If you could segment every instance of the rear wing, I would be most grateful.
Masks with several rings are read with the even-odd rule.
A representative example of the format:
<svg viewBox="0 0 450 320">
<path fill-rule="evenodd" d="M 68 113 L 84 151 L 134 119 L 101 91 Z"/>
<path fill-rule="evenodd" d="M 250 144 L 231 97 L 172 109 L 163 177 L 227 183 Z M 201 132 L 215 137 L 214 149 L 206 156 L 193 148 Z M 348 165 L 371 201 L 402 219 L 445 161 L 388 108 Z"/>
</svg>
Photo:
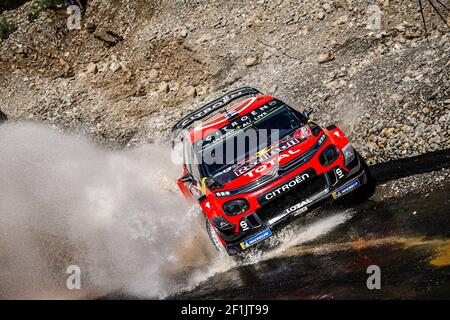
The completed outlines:
<svg viewBox="0 0 450 320">
<path fill-rule="evenodd" d="M 254 95 L 262 93 L 256 89 L 249 87 L 244 87 L 239 89 L 229 92 L 215 100 L 207 104 L 182 118 L 172 129 L 172 141 L 178 138 L 181 131 L 196 121 L 201 119 L 207 116 L 217 110 L 224 107 L 229 104 L 233 101 L 240 98 L 247 96 Z"/>
</svg>

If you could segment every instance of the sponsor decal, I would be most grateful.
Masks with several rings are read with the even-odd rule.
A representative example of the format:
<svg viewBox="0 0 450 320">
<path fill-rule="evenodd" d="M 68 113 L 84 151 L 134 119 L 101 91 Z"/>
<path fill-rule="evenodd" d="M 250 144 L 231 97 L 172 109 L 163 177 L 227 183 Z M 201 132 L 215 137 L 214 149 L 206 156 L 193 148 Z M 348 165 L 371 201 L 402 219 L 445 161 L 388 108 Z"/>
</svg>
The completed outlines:
<svg viewBox="0 0 450 320">
<path fill-rule="evenodd" d="M 278 155 L 284 151 L 298 145 L 301 141 L 291 136 L 287 136 L 279 142 L 278 146 L 274 147 L 273 146 L 259 150 L 256 154 L 242 162 L 237 164 L 233 166 L 234 174 L 238 177 L 246 173 L 256 167 L 258 164 L 268 160 Z M 301 152 L 299 150 L 294 153 Z"/>
<path fill-rule="evenodd" d="M 241 248 L 244 249 L 245 249 L 267 238 L 271 236 L 272 234 L 271 230 L 270 229 L 266 229 L 260 233 L 240 243 Z"/>
<path fill-rule="evenodd" d="M 227 227 L 228 225 L 229 224 L 224 221 L 221 221 L 220 223 L 220 227 L 223 228 Z"/>
<path fill-rule="evenodd" d="M 238 130 L 244 129 L 248 127 L 260 119 L 266 116 L 272 112 L 284 106 L 284 103 L 278 100 L 273 100 L 268 103 L 246 114 L 231 121 L 225 126 L 217 130 L 195 143 L 196 147 L 203 150 L 225 139 L 236 132 Z M 233 114 L 232 111 L 230 118 L 232 118 L 237 115 L 237 113 Z"/>
<path fill-rule="evenodd" d="M 243 219 L 240 223 L 240 225 L 242 229 L 242 231 L 246 231 L 250 229 L 249 228 L 247 222 L 244 220 Z"/>
<path fill-rule="evenodd" d="M 273 200 L 279 196 L 283 194 L 292 190 L 312 177 L 317 173 L 312 169 L 307 169 L 288 181 L 274 188 L 263 194 L 258 197 L 258 202 L 262 205 Z"/>
<path fill-rule="evenodd" d="M 234 110 L 232 110 L 226 114 L 225 117 L 226 119 L 230 119 L 238 115 L 238 113 Z"/>
<path fill-rule="evenodd" d="M 336 191 L 332 193 L 333 198 L 337 198 L 355 189 L 361 185 L 361 183 L 359 179 L 357 179 L 345 185 Z"/>
<path fill-rule="evenodd" d="M 301 139 L 305 139 L 309 138 L 312 134 L 310 127 L 307 125 L 306 125 L 297 130 L 294 136 L 297 138 Z"/>
<path fill-rule="evenodd" d="M 282 159 L 289 158 L 294 155 L 295 155 L 302 152 L 299 148 L 298 150 L 289 150 L 285 153 L 280 155 L 277 157 L 272 159 L 267 162 L 260 165 L 246 173 L 245 172 L 245 176 L 249 176 L 247 177 L 252 178 L 255 176 L 255 172 L 257 174 L 261 174 L 264 172 L 268 172 L 270 168 L 271 168 L 279 164 Z"/>
<path fill-rule="evenodd" d="M 301 214 L 302 213 L 306 212 L 308 209 L 308 207 L 304 206 L 306 207 L 302 207 L 295 212 L 294 215 L 295 216 L 297 216 Z"/>
<path fill-rule="evenodd" d="M 191 183 L 188 187 L 188 188 L 192 195 L 196 198 L 200 198 L 203 194 L 198 184 L 193 184 Z"/>
<path fill-rule="evenodd" d="M 263 195 L 263 200 L 268 201 L 269 201 L 287 192 L 300 184 L 309 178 L 310 178 L 310 174 L 306 173 L 303 173 L 298 175 L 293 179 L 285 183 L 273 190 Z"/>
<path fill-rule="evenodd" d="M 257 94 L 258 92 L 257 90 L 250 88 L 242 88 L 242 89 L 234 91 L 207 105 L 198 111 L 191 114 L 187 118 L 177 125 L 177 127 L 185 127 L 194 121 L 201 118 L 218 109 L 225 105 L 234 99 L 243 96 L 251 94 Z"/>
<path fill-rule="evenodd" d="M 299 214 L 307 210 L 306 204 L 307 205 L 309 204 L 313 201 L 309 199 L 307 199 L 285 210 L 285 213 L 288 214 L 293 213 L 291 212 L 302 211 L 297 213 L 295 215 Z"/>
</svg>

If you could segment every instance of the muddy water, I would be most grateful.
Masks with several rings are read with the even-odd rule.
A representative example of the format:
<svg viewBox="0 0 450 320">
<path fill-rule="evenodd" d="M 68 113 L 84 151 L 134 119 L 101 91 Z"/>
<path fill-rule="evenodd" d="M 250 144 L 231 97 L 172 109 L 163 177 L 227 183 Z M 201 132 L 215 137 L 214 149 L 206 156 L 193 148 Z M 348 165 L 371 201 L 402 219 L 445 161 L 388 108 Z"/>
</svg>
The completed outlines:
<svg viewBox="0 0 450 320">
<path fill-rule="evenodd" d="M 253 262 L 245 262 L 224 273 L 215 275 L 192 290 L 175 296 L 175 298 L 187 298 L 276 299 L 357 298 L 450 298 L 450 186 L 443 189 L 432 191 L 427 198 L 422 194 L 412 194 L 403 198 L 386 200 L 379 202 L 368 202 L 351 210 L 346 219 L 328 225 L 333 227 L 324 229 L 316 226 L 326 221 L 328 215 L 336 217 L 336 211 L 323 211 L 309 227 L 326 232 L 312 237 L 308 240 L 295 243 L 290 247 L 275 254 L 269 252 L 260 260 Z M 366 284 L 368 276 L 366 268 L 371 265 L 379 265 L 381 272 L 381 290 L 368 290 Z"/>
</svg>

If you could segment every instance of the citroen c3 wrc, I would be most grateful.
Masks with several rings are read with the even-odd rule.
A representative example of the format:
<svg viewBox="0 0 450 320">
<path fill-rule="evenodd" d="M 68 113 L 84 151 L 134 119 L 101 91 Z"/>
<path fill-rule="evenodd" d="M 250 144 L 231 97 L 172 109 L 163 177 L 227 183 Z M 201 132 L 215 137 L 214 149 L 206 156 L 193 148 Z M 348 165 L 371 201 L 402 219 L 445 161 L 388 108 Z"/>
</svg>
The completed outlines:
<svg viewBox="0 0 450 320">
<path fill-rule="evenodd" d="M 173 145 L 181 146 L 183 151 L 183 176 L 177 180 L 180 190 L 191 203 L 197 203 L 205 217 L 207 231 L 216 248 L 231 255 L 239 253 L 271 236 L 278 228 L 328 202 L 345 196 L 360 201 L 369 198 L 375 190 L 375 183 L 364 160 L 353 148 L 351 142 L 339 128 L 333 125 L 323 128 L 310 119 L 312 108 L 307 108 L 301 113 L 277 98 L 264 94 L 253 88 L 245 87 L 230 92 L 187 115 L 174 126 L 172 131 Z"/>
</svg>

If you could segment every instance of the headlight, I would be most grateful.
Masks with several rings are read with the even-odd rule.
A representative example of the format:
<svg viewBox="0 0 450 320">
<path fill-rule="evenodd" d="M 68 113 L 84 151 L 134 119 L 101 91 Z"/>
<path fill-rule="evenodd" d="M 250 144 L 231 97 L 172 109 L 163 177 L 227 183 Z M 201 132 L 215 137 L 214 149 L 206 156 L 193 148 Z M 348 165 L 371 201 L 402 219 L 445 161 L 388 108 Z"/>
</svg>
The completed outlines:
<svg viewBox="0 0 450 320">
<path fill-rule="evenodd" d="M 342 150 L 342 152 L 344 156 L 344 165 L 347 167 L 348 164 L 352 162 L 355 158 L 355 153 L 351 143 L 348 143 Z"/>
<path fill-rule="evenodd" d="M 248 201 L 244 199 L 236 199 L 226 202 L 223 206 L 223 210 L 225 214 L 231 216 L 240 214 L 248 210 L 250 206 L 249 205 Z"/>
</svg>

